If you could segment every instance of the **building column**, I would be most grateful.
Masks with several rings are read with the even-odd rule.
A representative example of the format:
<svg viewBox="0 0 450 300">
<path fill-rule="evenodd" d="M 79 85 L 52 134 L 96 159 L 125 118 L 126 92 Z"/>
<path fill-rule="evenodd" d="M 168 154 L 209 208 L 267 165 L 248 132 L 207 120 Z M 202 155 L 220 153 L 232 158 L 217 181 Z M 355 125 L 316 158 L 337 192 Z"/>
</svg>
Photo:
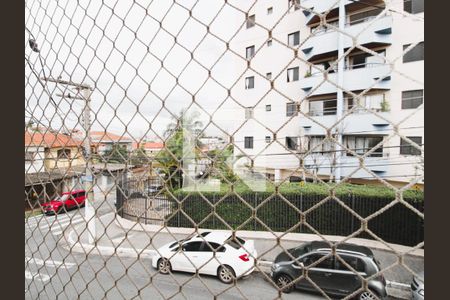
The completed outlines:
<svg viewBox="0 0 450 300">
<path fill-rule="evenodd" d="M 275 169 L 274 172 L 274 182 L 281 182 L 282 178 L 281 177 L 281 170 L 279 169 Z"/>
</svg>

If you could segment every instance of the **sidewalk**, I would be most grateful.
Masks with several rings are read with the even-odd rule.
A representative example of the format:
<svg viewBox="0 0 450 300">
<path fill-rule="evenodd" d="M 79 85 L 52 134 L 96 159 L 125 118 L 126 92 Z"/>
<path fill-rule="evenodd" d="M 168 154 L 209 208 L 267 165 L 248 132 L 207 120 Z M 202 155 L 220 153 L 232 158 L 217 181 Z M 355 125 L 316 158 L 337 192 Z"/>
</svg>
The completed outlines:
<svg viewBox="0 0 450 300">
<path fill-rule="evenodd" d="M 152 258 L 156 253 L 156 249 L 167 243 L 184 238 L 194 232 L 194 228 L 167 228 L 157 225 L 145 225 L 123 219 L 113 213 L 109 213 L 96 219 L 96 232 L 97 242 L 93 245 L 89 244 L 86 224 L 80 224 L 73 229 L 64 232 L 68 243 L 62 246 L 76 252 L 107 256 L 115 254 L 126 257 Z M 297 246 L 302 242 L 317 240 L 316 235 L 291 233 L 280 237 L 280 245 L 276 246 L 276 239 L 273 233 L 266 232 L 240 231 L 239 236 L 245 239 L 253 239 L 257 250 L 260 268 L 264 272 L 269 272 L 271 264 L 277 254 L 286 249 Z M 396 266 L 384 273 L 387 280 L 390 284 L 391 295 L 401 298 L 409 297 L 409 284 L 412 278 L 409 272 L 402 267 Z M 367 246 L 373 249 L 376 256 L 381 262 L 383 269 L 397 261 L 397 256 L 388 248 L 380 242 L 362 239 L 352 239 L 347 241 Z M 405 258 L 405 262 L 416 272 L 423 270 L 423 250 L 415 250 Z M 409 247 L 396 245 L 392 247 L 401 254 L 410 251 Z M 325 236 L 325 238 L 335 241 L 343 239 L 343 237 Z"/>
</svg>

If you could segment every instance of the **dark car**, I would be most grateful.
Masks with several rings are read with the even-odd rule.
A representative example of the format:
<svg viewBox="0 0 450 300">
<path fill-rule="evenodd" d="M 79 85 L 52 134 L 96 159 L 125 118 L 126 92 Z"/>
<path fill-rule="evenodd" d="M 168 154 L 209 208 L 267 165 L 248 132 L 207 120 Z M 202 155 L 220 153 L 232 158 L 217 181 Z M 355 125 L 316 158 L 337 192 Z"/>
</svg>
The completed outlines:
<svg viewBox="0 0 450 300">
<path fill-rule="evenodd" d="M 361 278 L 367 278 L 380 271 L 380 267 L 379 263 L 375 258 L 373 253 L 368 247 L 345 243 L 341 244 L 336 247 L 336 256 L 331 255 L 331 249 L 328 243 L 320 241 L 313 241 L 283 252 L 276 257 L 271 269 L 271 276 L 274 281 L 283 292 L 288 293 L 295 288 L 317 292 L 317 288 L 306 278 L 306 276 L 328 295 L 343 297 L 350 295 L 363 287 L 363 282 Z M 363 290 L 357 294 L 357 299 L 363 300 L 374 299 L 386 299 L 387 295 L 386 290 L 386 282 L 382 274 L 371 278 L 368 282 L 368 286 L 371 291 Z M 344 261 L 356 271 L 353 271 L 338 259 L 337 256 Z"/>
<path fill-rule="evenodd" d="M 74 208 L 82 207 L 85 205 L 86 195 L 85 190 L 74 190 L 70 192 L 64 192 L 59 196 L 52 200 L 43 204 L 42 206 L 45 214 L 55 214 L 63 212 L 64 210 L 68 210 Z"/>
</svg>

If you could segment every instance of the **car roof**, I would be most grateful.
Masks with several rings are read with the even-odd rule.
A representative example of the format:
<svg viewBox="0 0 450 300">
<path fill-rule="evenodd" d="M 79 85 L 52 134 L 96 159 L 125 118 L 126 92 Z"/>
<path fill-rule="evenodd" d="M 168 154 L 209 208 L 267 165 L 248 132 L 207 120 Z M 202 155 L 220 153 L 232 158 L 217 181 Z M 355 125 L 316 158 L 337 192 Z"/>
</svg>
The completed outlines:
<svg viewBox="0 0 450 300">
<path fill-rule="evenodd" d="M 197 236 L 191 239 L 190 241 L 203 241 L 205 240 L 209 242 L 213 242 L 221 244 L 225 244 L 223 243 L 231 236 L 231 232 L 221 231 L 211 231 L 213 232 L 209 232 L 206 236 L 202 237 Z"/>
<path fill-rule="evenodd" d="M 360 253 L 362 254 L 370 257 L 374 257 L 374 255 L 371 249 L 367 247 L 354 244 L 350 243 L 342 243 L 338 245 L 336 249 L 338 253 L 342 253 L 343 254 L 347 252 L 358 252 L 356 253 L 351 253 L 354 254 Z M 311 245 L 310 246 L 312 251 L 316 251 L 320 249 L 327 250 L 331 250 L 330 246 L 327 242 L 323 241 L 314 241 L 309 244 Z"/>
<path fill-rule="evenodd" d="M 79 189 L 77 190 L 75 190 L 67 192 L 63 192 L 62 195 L 71 194 L 73 194 L 81 192 L 85 192 L 85 190 Z"/>
</svg>

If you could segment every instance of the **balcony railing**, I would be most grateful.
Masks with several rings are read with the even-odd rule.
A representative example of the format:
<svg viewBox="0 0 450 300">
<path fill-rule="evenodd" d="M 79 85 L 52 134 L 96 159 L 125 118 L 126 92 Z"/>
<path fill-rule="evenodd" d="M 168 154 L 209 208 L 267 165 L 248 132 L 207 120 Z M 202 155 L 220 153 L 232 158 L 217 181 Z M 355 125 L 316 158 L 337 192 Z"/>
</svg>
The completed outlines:
<svg viewBox="0 0 450 300">
<path fill-rule="evenodd" d="M 351 26 L 363 23 L 368 22 L 378 17 L 379 16 L 368 16 L 370 17 L 366 17 L 354 20 L 348 21 L 345 22 L 345 28 L 347 28 Z M 319 27 L 311 28 L 311 33 L 315 35 L 316 36 L 327 33 L 327 32 L 331 31 L 335 31 L 335 29 L 327 26 L 317 26 Z M 339 21 L 333 21 L 331 22 L 327 22 L 328 25 L 331 25 L 335 27 L 339 27 Z"/>
</svg>

